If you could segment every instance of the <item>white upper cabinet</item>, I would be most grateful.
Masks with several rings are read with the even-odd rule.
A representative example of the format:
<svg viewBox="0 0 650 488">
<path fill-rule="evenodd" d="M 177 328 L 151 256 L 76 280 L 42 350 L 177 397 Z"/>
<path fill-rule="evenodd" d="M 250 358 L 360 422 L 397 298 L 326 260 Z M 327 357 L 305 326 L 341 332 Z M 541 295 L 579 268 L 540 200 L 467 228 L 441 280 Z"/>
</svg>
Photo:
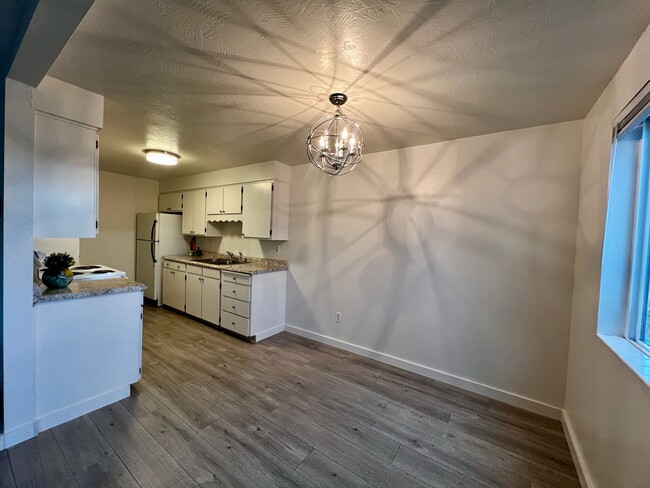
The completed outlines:
<svg viewBox="0 0 650 488">
<path fill-rule="evenodd" d="M 159 212 L 182 212 L 183 207 L 182 202 L 182 192 L 176 192 L 174 193 L 167 193 L 159 195 Z"/>
<path fill-rule="evenodd" d="M 230 185 L 224 186 L 209 188 L 207 192 L 206 209 L 207 218 L 212 221 L 229 220 L 241 220 L 242 208 L 242 185 Z"/>
<path fill-rule="evenodd" d="M 264 181 L 253 183 L 243 184 L 243 196 L 242 233 L 243 237 L 276 240 L 288 240 L 289 204 L 289 184 L 281 181 Z"/>
<path fill-rule="evenodd" d="M 182 233 L 189 235 L 205 235 L 207 231 L 206 226 L 206 196 L 207 192 L 204 190 L 195 190 L 182 193 Z"/>
<path fill-rule="evenodd" d="M 47 76 L 34 92 L 35 126 L 34 179 L 34 237 L 81 238 L 96 237 L 98 230 L 98 143 L 97 130 L 103 125 L 103 97 Z"/>
</svg>

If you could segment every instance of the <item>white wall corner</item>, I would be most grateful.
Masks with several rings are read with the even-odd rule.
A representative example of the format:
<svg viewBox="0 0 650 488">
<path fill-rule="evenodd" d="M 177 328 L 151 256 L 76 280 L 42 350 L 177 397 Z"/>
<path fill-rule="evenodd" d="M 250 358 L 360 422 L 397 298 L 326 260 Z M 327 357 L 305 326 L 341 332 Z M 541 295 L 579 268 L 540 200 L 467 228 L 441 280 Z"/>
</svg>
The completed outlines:
<svg viewBox="0 0 650 488">
<path fill-rule="evenodd" d="M 597 488 L 590 473 L 583 451 L 568 414 L 566 410 L 562 410 L 561 419 L 562 426 L 565 434 L 573 461 L 582 487 L 585 488 Z"/>
</svg>

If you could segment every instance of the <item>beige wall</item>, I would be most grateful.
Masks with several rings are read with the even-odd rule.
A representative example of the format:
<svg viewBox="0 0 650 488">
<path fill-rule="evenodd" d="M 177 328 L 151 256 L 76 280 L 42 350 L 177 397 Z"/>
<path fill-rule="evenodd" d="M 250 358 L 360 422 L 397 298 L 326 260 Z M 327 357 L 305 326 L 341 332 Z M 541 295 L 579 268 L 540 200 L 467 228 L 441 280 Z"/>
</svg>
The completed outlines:
<svg viewBox="0 0 650 488">
<path fill-rule="evenodd" d="M 574 434 L 574 441 L 581 456 L 587 479 L 587 486 L 603 488 L 645 488 L 650 486 L 650 464 L 647 457 L 650 452 L 650 390 L 596 335 L 603 235 L 606 211 L 611 142 L 612 120 L 650 78 L 650 29 L 648 29 L 584 121 L 584 129 L 576 255 L 573 311 L 571 331 L 565 419 Z"/>
<path fill-rule="evenodd" d="M 572 287 L 582 124 L 577 121 L 367 155 L 354 172 L 340 178 L 330 178 L 309 165 L 293 167 L 289 242 L 288 324 L 336 341 L 337 345 L 355 345 L 381 354 L 381 360 L 408 362 L 415 370 L 558 417 L 564 401 Z M 342 324 L 334 323 L 336 311 L 342 312 Z"/>
<path fill-rule="evenodd" d="M 135 263 L 136 253 L 135 248 L 136 214 L 140 212 L 156 212 L 158 203 L 158 181 L 100 171 L 99 234 L 97 238 L 91 239 L 80 239 L 80 262 L 87 264 L 101 264 L 116 268 L 126 272 L 128 277 L 135 279 Z"/>
</svg>

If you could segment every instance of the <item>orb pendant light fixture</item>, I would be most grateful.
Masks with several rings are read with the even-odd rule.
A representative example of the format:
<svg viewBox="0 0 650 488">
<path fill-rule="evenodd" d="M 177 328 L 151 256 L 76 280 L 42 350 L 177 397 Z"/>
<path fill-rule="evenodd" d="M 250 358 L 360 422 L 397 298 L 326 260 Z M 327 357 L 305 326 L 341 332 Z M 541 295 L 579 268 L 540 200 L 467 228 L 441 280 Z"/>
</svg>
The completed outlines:
<svg viewBox="0 0 650 488">
<path fill-rule="evenodd" d="M 329 101 L 336 106 L 335 114 L 320 119 L 311 128 L 307 141 L 307 154 L 312 164 L 331 176 L 343 175 L 350 172 L 361 160 L 364 146 L 362 130 L 357 123 L 343 114 L 341 107 L 347 100 L 347 96 L 342 93 L 334 93 L 329 96 Z"/>
</svg>

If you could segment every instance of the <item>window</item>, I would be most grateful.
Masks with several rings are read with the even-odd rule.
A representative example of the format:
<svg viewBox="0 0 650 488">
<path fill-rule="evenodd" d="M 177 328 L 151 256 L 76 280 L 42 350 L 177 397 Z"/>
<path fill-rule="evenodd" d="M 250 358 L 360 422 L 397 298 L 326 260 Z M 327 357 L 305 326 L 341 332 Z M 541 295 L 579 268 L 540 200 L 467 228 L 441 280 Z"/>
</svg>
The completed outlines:
<svg viewBox="0 0 650 488">
<path fill-rule="evenodd" d="M 643 352 L 643 364 L 647 367 L 647 361 L 650 354 L 650 81 L 615 119 L 610 174 L 606 225 L 604 238 L 598 325 L 598 335 L 628 363 L 639 363 L 628 359 L 622 351 L 630 352 L 629 345 L 636 345 L 636 353 Z M 624 339 L 628 346 L 616 342 Z"/>
</svg>

